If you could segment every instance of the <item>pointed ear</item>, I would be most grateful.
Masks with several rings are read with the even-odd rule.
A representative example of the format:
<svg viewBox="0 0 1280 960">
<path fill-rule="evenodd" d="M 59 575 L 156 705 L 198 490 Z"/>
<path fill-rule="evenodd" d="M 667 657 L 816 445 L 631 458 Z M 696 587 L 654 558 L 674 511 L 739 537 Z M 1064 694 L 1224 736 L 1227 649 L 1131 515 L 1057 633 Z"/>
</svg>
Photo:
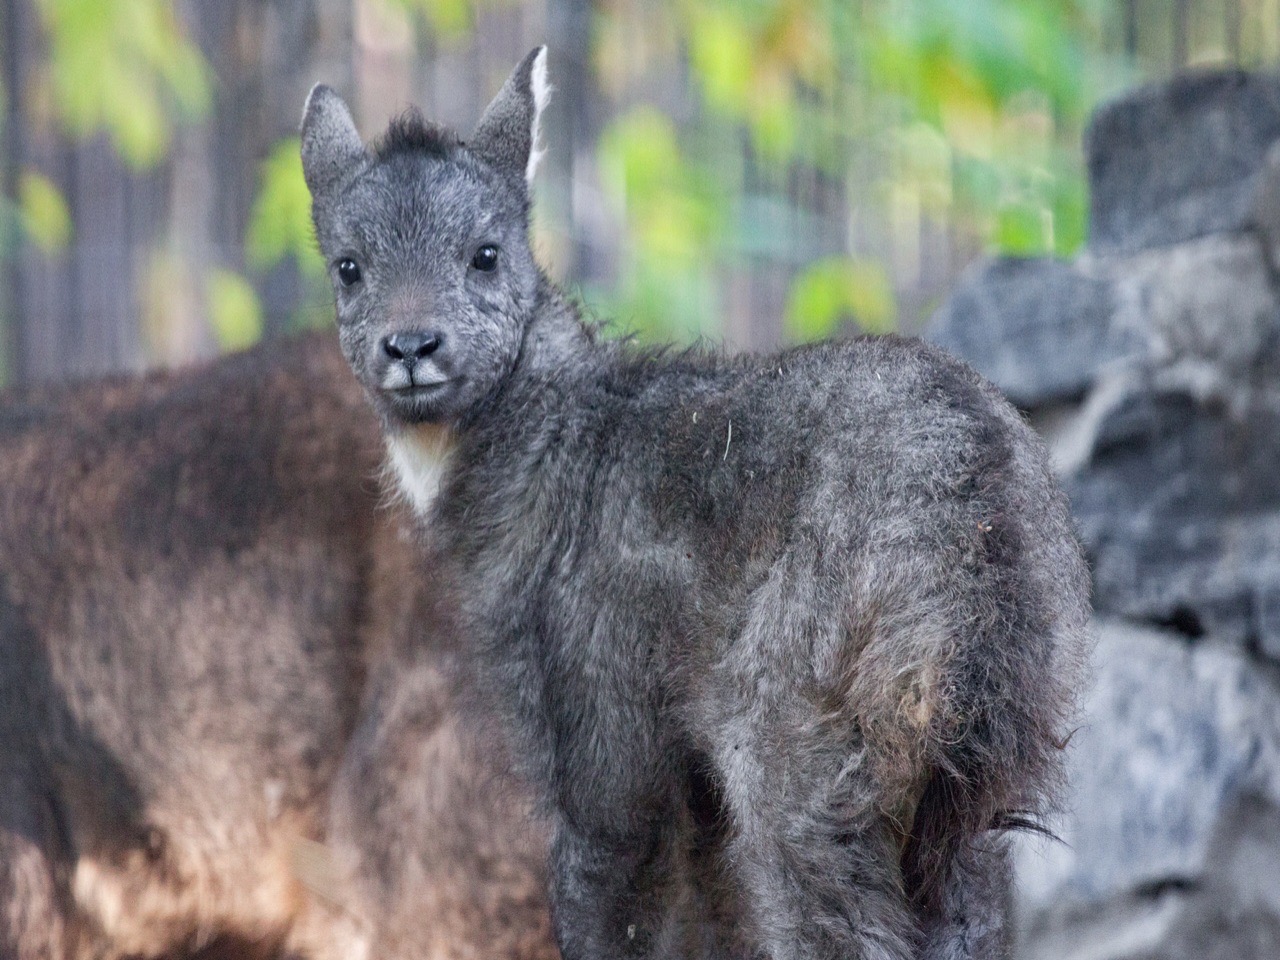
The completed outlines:
<svg viewBox="0 0 1280 960">
<path fill-rule="evenodd" d="M 323 195 L 342 179 L 344 175 L 365 158 L 364 147 L 345 102 L 330 87 L 318 83 L 309 93 L 304 109 L 301 130 L 301 155 L 305 180 L 313 198 Z"/>
<path fill-rule="evenodd" d="M 529 53 L 516 68 L 485 112 L 467 145 L 475 154 L 509 175 L 531 182 L 543 152 L 538 143 L 540 116 L 549 99 L 551 89 L 547 82 L 546 47 L 542 46 Z"/>
</svg>

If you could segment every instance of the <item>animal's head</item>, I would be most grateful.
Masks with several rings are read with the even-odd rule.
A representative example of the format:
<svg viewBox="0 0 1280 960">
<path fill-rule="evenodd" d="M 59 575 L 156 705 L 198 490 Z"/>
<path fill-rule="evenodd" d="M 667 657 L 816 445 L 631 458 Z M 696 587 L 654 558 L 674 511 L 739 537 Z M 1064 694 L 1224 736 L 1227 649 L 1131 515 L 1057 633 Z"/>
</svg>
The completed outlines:
<svg viewBox="0 0 1280 960">
<path fill-rule="evenodd" d="M 345 355 L 381 413 L 391 423 L 450 422 L 492 392 L 514 363 L 543 278 L 531 254 L 528 235 L 529 183 L 536 166 L 539 115 L 547 99 L 545 48 L 538 48 L 520 63 L 466 141 L 411 112 L 392 124 L 382 139 L 365 148 L 344 102 L 330 88 L 317 84 L 308 97 L 302 122 L 301 153 L 318 239 L 334 286 L 340 339 Z"/>
</svg>

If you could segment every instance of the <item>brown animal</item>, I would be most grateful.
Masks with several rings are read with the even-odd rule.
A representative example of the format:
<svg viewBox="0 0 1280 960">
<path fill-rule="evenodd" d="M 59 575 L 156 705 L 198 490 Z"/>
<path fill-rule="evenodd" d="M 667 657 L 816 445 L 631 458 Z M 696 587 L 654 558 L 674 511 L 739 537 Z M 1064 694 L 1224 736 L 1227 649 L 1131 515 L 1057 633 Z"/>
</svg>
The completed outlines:
<svg viewBox="0 0 1280 960">
<path fill-rule="evenodd" d="M 8 396 L 0 409 L 0 957 L 4 960 L 203 956 L 553 958 L 543 881 L 545 842 L 502 774 L 501 751 L 476 749 L 457 708 L 461 683 L 448 634 L 421 584 L 431 582 L 399 509 L 386 506 L 378 476 L 383 455 L 373 417 L 328 335 L 273 343 L 192 371 Z"/>
</svg>

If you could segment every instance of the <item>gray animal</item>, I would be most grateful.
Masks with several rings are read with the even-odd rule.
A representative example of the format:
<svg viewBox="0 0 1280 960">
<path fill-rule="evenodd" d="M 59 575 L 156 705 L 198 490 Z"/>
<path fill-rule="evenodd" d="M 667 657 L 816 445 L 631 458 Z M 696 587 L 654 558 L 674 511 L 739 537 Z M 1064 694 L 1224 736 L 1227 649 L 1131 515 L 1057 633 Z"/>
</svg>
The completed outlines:
<svg viewBox="0 0 1280 960">
<path fill-rule="evenodd" d="M 110 960 L 127 957 L 472 958 L 551 960 L 555 955 L 545 894 L 545 840 L 523 815 L 524 800 L 501 781 L 502 756 L 474 750 L 457 704 L 465 692 L 450 633 L 433 607 L 432 572 L 406 532 L 406 512 L 385 507 L 377 476 L 384 455 L 377 426 L 329 335 L 266 344 L 197 370 L 7 395 L 0 404 L 0 960 Z"/>
<path fill-rule="evenodd" d="M 302 157 L 321 249 L 332 272 L 341 347 L 383 421 L 401 484 L 423 517 L 471 642 L 553 816 L 552 883 L 556 935 L 564 957 L 962 958 L 1001 954 L 1008 856 L 1003 831 L 1049 809 L 1085 643 L 1089 582 L 1065 504 L 1038 440 L 999 393 L 959 361 L 913 339 L 863 338 L 735 359 L 707 351 L 648 350 L 602 339 L 535 264 L 527 229 L 540 114 L 547 96 L 544 49 L 521 62 L 466 141 L 410 112 L 366 150 L 340 97 L 319 85 L 303 114 Z"/>
</svg>

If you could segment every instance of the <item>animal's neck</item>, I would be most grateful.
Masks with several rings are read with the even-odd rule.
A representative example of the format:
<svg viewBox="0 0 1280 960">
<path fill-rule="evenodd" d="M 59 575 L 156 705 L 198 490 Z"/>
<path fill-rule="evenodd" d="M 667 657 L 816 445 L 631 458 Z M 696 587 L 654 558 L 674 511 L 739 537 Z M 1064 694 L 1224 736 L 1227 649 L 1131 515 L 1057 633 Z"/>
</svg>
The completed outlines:
<svg viewBox="0 0 1280 960">
<path fill-rule="evenodd" d="M 439 424 L 420 424 L 403 428 L 387 435 L 389 465 L 401 491 L 417 516 L 427 516 L 439 492 L 456 444 L 454 433 L 449 427 Z"/>
<path fill-rule="evenodd" d="M 539 294 L 539 302 L 526 331 L 520 357 L 512 373 L 516 386 L 528 377 L 542 383 L 559 374 L 578 368 L 589 359 L 598 346 L 594 332 L 583 323 L 577 310 L 553 284 L 545 282 Z"/>
<path fill-rule="evenodd" d="M 478 407 L 459 426 L 460 435 L 475 433 L 491 440 L 512 430 L 523 436 L 544 428 L 554 428 L 554 422 L 564 415 L 571 415 L 584 401 L 584 386 L 587 381 L 598 379 L 608 365 L 609 345 L 598 340 L 595 330 L 583 322 L 577 310 L 553 284 L 546 283 L 540 292 L 538 304 L 525 330 L 518 357 L 491 401 Z"/>
<path fill-rule="evenodd" d="M 602 349 L 592 330 L 583 323 L 575 309 L 553 285 L 547 283 L 539 294 L 539 302 L 526 331 L 518 358 L 497 395 L 458 425 L 427 424 L 404 427 L 387 434 L 390 467 L 404 496 L 420 517 L 429 514 L 460 443 L 476 457 L 509 456 L 518 460 L 540 460 L 540 453 L 558 434 L 558 421 L 579 394 L 574 385 L 585 373 L 594 369 L 600 360 L 593 355 Z"/>
</svg>

